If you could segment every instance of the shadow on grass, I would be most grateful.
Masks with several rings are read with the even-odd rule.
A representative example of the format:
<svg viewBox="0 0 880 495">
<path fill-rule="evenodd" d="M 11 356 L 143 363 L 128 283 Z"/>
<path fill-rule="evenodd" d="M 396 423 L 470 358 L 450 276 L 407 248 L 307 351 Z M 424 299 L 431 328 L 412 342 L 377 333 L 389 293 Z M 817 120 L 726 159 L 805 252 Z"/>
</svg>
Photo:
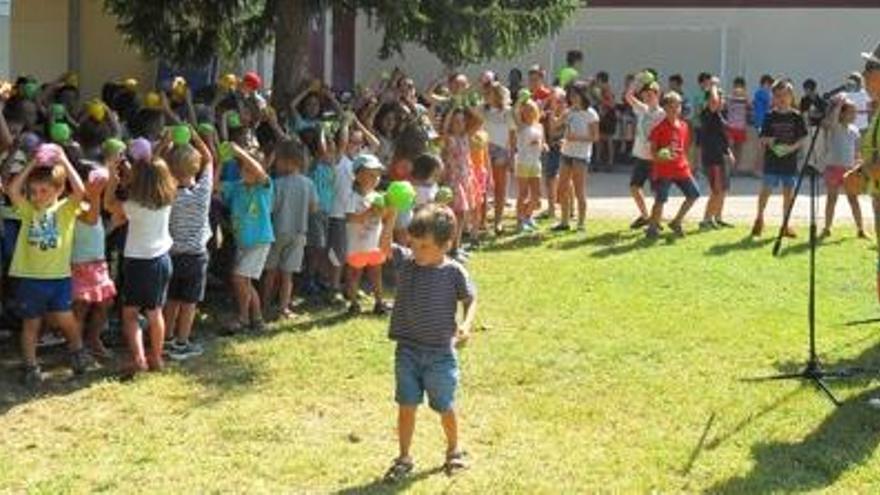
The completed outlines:
<svg viewBox="0 0 880 495">
<path fill-rule="evenodd" d="M 849 374 L 843 378 L 828 377 L 827 382 L 831 388 L 850 388 L 867 386 L 871 381 L 880 376 L 880 344 L 876 344 L 865 349 L 855 357 L 839 359 L 835 361 L 828 361 L 822 358 L 824 352 L 820 352 L 820 362 L 823 370 L 830 372 L 838 371 Z M 775 366 L 780 374 L 801 372 L 806 367 L 806 361 L 790 361 L 778 362 Z M 851 344 L 846 344 L 830 351 L 835 352 Z M 864 341 L 869 339 L 861 338 L 856 343 Z"/>
<path fill-rule="evenodd" d="M 834 484 L 850 467 L 863 464 L 873 453 L 880 441 L 880 416 L 864 403 L 875 391 L 866 391 L 845 401 L 843 405 L 834 409 L 816 429 L 798 442 L 769 442 L 756 444 L 751 448 L 755 466 L 745 475 L 731 478 L 708 489 L 707 493 L 734 494 L 748 493 L 752 494 L 785 493 L 822 490 Z"/>
<path fill-rule="evenodd" d="M 773 242 L 773 238 L 768 238 L 756 239 L 749 235 L 748 235 L 739 240 L 729 243 L 717 244 L 710 247 L 705 253 L 706 255 L 713 256 L 722 256 L 730 254 L 737 251 L 742 251 L 758 249 L 765 247 Z"/>
<path fill-rule="evenodd" d="M 593 246 L 610 247 L 618 245 L 622 242 L 631 240 L 642 235 L 640 231 L 615 231 L 613 232 L 608 232 L 594 236 L 581 236 L 565 239 L 555 243 L 553 247 L 563 250 L 568 250 L 588 246 Z"/>
<path fill-rule="evenodd" d="M 430 469 L 417 472 L 396 483 L 388 483 L 381 479 L 362 485 L 347 488 L 334 492 L 335 495 L 383 494 L 394 494 L 406 491 L 414 484 L 435 475 L 439 474 L 443 472 L 443 467 L 439 466 Z"/>
<path fill-rule="evenodd" d="M 479 248 L 479 252 L 497 252 L 515 250 L 538 246 L 544 242 L 547 236 L 539 231 L 532 234 L 526 234 L 499 238 L 488 241 Z"/>
<path fill-rule="evenodd" d="M 596 258 L 605 258 L 613 256 L 619 256 L 628 254 L 634 251 L 651 247 L 662 242 L 671 243 L 669 239 L 663 237 L 654 239 L 647 238 L 643 236 L 637 238 L 630 242 L 623 244 L 617 244 L 606 247 L 593 252 L 589 256 Z"/>
<path fill-rule="evenodd" d="M 801 254 L 808 252 L 811 246 L 808 239 L 793 245 L 787 245 L 780 250 L 779 256 L 782 257 Z M 817 250 L 820 250 L 825 247 L 842 244 L 845 240 L 841 239 L 836 239 L 832 241 L 827 240 L 823 241 L 820 240 L 817 244 Z"/>
</svg>

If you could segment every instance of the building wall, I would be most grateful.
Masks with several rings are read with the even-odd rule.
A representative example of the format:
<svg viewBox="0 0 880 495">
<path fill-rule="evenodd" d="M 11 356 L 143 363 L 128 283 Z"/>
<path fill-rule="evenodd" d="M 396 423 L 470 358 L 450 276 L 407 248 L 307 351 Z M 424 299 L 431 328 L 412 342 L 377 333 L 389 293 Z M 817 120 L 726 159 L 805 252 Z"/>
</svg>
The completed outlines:
<svg viewBox="0 0 880 495">
<path fill-rule="evenodd" d="M 152 87 L 156 76 L 156 63 L 146 59 L 133 47 L 127 46 L 115 28 L 115 18 L 103 12 L 101 0 L 81 0 L 80 43 L 81 48 L 80 59 L 80 82 L 84 95 L 94 95 L 99 93 L 101 85 L 106 81 L 133 76 L 142 82 L 141 87 Z"/>
<path fill-rule="evenodd" d="M 125 45 L 121 36 L 115 31 L 115 19 L 103 12 L 101 0 L 80 0 L 80 26 L 70 26 L 69 5 L 68 0 L 13 0 L 12 5 L 11 28 L 11 50 L 9 76 L 33 75 L 41 81 L 53 80 L 71 68 L 68 41 L 69 28 L 77 29 L 79 34 L 78 70 L 81 90 L 84 97 L 99 95 L 101 86 L 105 81 L 121 77 L 135 77 L 152 87 L 157 69 L 154 62 L 143 59 L 136 50 Z M 2 70 L 2 57 L 0 57 L 0 70 Z"/>
<path fill-rule="evenodd" d="M 68 61 L 67 43 L 68 5 L 67 0 L 13 0 L 12 5 L 11 28 L 11 76 L 32 75 L 43 81 L 55 79 L 67 69 Z"/>
<path fill-rule="evenodd" d="M 559 35 L 540 44 L 528 53 L 513 60 L 499 60 L 484 64 L 505 76 L 512 67 L 524 69 L 535 62 L 557 70 L 563 64 L 566 50 L 577 48 L 585 53 L 587 73 L 592 74 L 599 70 L 608 70 L 618 87 L 624 74 L 649 66 L 658 69 L 662 74 L 681 73 L 692 88 L 698 72 L 706 70 L 722 75 L 726 83 L 741 74 L 753 85 L 762 73 L 784 74 L 798 81 L 812 76 L 824 87 L 837 86 L 845 74 L 862 67 L 859 51 L 872 51 L 880 39 L 876 29 L 880 22 L 880 9 L 733 9 L 703 8 L 675 9 L 617 8 L 585 8 L 576 13 Z M 442 73 L 443 68 L 437 59 L 420 47 L 408 46 L 403 56 L 380 62 L 376 55 L 381 42 L 381 34 L 371 29 L 365 16 L 360 16 L 357 23 L 357 81 L 369 80 L 398 65 L 424 84 Z M 464 70 L 473 75 L 479 72 L 480 67 L 468 67 Z"/>
</svg>

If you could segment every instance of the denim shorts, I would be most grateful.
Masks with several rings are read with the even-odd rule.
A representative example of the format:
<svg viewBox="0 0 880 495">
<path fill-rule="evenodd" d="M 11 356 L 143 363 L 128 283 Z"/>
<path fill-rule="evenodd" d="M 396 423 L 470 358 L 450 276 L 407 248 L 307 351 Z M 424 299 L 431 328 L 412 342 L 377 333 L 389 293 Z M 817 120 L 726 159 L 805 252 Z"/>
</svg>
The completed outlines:
<svg viewBox="0 0 880 495">
<path fill-rule="evenodd" d="M 57 313 L 70 311 L 72 306 L 72 281 L 70 277 L 58 279 L 43 279 L 19 278 L 15 294 L 15 306 L 19 317 L 23 319 L 31 319 L 40 318 L 49 313 Z"/>
<path fill-rule="evenodd" d="M 690 177 L 685 179 L 657 179 L 652 182 L 652 189 L 655 195 L 655 200 L 659 203 L 664 203 L 668 200 L 670 188 L 673 183 L 678 187 L 686 198 L 695 199 L 700 196 L 699 188 L 693 178 Z"/>
<path fill-rule="evenodd" d="M 122 299 L 125 306 L 133 306 L 143 310 L 152 310 L 160 308 L 166 304 L 168 286 L 173 272 L 173 268 L 170 255 L 166 253 L 155 258 L 149 259 L 124 258 L 122 269 L 125 275 L 122 286 Z"/>
<path fill-rule="evenodd" d="M 634 158 L 634 165 L 630 179 L 630 187 L 644 187 L 645 183 L 650 182 L 652 166 L 652 162 L 651 161 L 638 158 Z"/>
<path fill-rule="evenodd" d="M 561 148 L 557 145 L 552 145 L 548 151 L 542 155 L 542 170 L 544 178 L 549 179 L 556 178 L 558 175 L 562 159 Z"/>
<path fill-rule="evenodd" d="M 790 189 L 794 188 L 796 181 L 796 175 L 792 174 L 777 174 L 765 172 L 763 178 L 763 185 L 772 190 L 781 187 Z"/>
<path fill-rule="evenodd" d="M 402 344 L 398 344 L 395 353 L 395 377 L 396 385 L 395 400 L 399 405 L 410 406 L 416 406 L 422 403 L 424 394 L 427 394 L 429 407 L 440 414 L 449 411 L 454 407 L 454 399 L 459 379 L 459 370 L 457 356 L 452 349 L 445 350 L 428 349 Z"/>
</svg>

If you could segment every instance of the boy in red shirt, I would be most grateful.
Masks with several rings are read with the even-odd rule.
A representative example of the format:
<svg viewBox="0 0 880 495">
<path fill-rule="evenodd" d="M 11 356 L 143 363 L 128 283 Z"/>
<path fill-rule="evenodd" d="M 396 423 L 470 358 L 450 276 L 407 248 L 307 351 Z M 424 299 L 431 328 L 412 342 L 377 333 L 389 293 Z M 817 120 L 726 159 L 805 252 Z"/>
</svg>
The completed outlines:
<svg viewBox="0 0 880 495">
<path fill-rule="evenodd" d="M 700 195 L 699 189 L 691 173 L 687 157 L 687 152 L 690 141 L 688 124 L 680 118 L 682 105 L 681 96 L 675 92 L 669 92 L 660 100 L 667 117 L 654 127 L 649 136 L 653 158 L 652 176 L 655 199 L 646 233 L 647 238 L 656 238 L 659 234 L 664 204 L 668 199 L 670 186 L 674 183 L 684 194 L 685 200 L 674 219 L 669 224 L 670 229 L 681 238 L 685 235 L 681 225 L 685 216 Z"/>
</svg>

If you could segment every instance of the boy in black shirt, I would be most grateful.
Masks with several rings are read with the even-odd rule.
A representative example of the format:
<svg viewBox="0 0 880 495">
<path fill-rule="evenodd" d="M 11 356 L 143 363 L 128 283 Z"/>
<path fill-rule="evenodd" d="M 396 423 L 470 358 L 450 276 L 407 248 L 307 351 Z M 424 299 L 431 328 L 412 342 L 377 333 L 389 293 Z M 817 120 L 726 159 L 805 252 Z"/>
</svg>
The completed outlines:
<svg viewBox="0 0 880 495">
<path fill-rule="evenodd" d="M 752 236 L 761 236 L 764 224 L 764 213 L 770 194 L 781 185 L 783 196 L 783 212 L 791 203 L 797 172 L 798 151 L 803 147 L 807 133 L 805 122 L 799 113 L 793 109 L 794 91 L 790 80 L 784 79 L 776 82 L 772 87 L 773 105 L 771 112 L 765 117 L 760 134 L 761 143 L 765 150 L 764 155 L 765 162 L 763 183 L 759 193 L 757 216 L 752 231 Z M 790 225 L 783 234 L 788 237 L 796 237 Z"/>
</svg>

